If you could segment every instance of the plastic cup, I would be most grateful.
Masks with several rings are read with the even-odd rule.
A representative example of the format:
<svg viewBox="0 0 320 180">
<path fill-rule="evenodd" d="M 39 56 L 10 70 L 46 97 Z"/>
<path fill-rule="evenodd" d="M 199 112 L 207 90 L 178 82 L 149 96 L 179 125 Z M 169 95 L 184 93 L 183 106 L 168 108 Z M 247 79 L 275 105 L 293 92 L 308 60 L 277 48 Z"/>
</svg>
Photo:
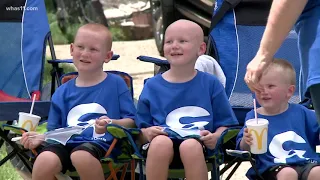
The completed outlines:
<svg viewBox="0 0 320 180">
<path fill-rule="evenodd" d="M 252 145 L 250 145 L 250 152 L 254 154 L 262 154 L 267 152 L 267 143 L 268 129 L 268 125 L 269 123 L 267 119 L 259 118 L 258 119 L 258 124 L 256 119 L 250 119 L 246 121 L 246 125 L 248 129 L 248 132 L 252 135 L 253 141 L 252 140 Z"/>
<path fill-rule="evenodd" d="M 21 112 L 19 112 L 19 115 L 18 126 L 27 130 L 28 131 L 35 131 L 38 124 L 41 118 L 40 116 L 35 115 L 27 113 Z"/>
</svg>

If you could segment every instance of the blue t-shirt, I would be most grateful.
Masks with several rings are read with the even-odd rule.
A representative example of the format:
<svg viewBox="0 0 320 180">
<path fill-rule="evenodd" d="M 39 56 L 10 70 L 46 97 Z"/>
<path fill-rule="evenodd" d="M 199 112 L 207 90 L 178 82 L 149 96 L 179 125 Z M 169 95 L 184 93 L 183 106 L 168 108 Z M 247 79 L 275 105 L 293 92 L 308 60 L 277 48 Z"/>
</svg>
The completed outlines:
<svg viewBox="0 0 320 180">
<path fill-rule="evenodd" d="M 117 75 L 108 73 L 108 76 L 100 83 L 96 85 L 88 87 L 77 87 L 75 84 L 75 78 L 69 81 L 58 88 L 52 97 L 52 101 L 49 116 L 47 128 L 50 131 L 59 128 L 78 125 L 84 125 L 104 115 L 109 117 L 111 119 L 116 119 L 129 118 L 134 119 L 136 110 L 133 103 L 132 97 L 123 79 Z M 70 139 L 66 144 L 70 146 L 76 146 L 82 143 L 91 141 L 100 145 L 106 150 L 109 148 L 110 143 L 113 139 L 109 133 L 101 134 L 95 134 L 94 125 L 82 132 L 81 136 L 77 136 Z"/>
<path fill-rule="evenodd" d="M 256 163 L 259 173 L 262 173 L 270 168 L 281 164 L 296 165 L 316 162 L 320 162 L 319 156 L 315 150 L 317 145 L 319 145 L 319 126 L 314 112 L 298 104 L 289 104 L 289 108 L 284 112 L 274 116 L 267 116 L 258 114 L 258 118 L 266 118 L 269 122 L 268 128 L 267 147 L 268 147 L 267 152 L 263 154 L 255 155 Z M 245 127 L 244 126 L 237 136 L 237 149 L 240 149 L 240 142 L 243 136 L 243 131 Z M 246 120 L 254 118 L 254 111 L 249 111 L 246 117 Z M 255 174 L 252 168 L 248 171 L 247 176 L 252 178 Z"/>
<path fill-rule="evenodd" d="M 308 1 L 303 12 L 303 13 L 308 11 L 313 8 L 317 6 L 320 6 L 320 0 L 308 0 Z"/>
<path fill-rule="evenodd" d="M 171 83 L 165 80 L 160 74 L 148 80 L 145 85 L 140 96 L 137 107 L 137 114 L 136 123 L 139 128 L 145 128 L 153 126 L 157 126 L 179 128 L 199 129 L 203 127 L 211 132 L 215 132 L 218 127 L 239 124 L 230 105 L 224 89 L 222 85 L 216 77 L 210 74 L 198 71 L 196 76 L 190 81 L 182 83 Z"/>
</svg>

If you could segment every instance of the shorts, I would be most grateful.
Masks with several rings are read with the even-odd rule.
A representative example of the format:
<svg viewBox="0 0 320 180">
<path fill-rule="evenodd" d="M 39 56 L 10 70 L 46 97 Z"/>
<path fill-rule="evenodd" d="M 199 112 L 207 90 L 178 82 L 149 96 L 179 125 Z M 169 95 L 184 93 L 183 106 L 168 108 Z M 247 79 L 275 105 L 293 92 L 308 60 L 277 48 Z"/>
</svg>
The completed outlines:
<svg viewBox="0 0 320 180">
<path fill-rule="evenodd" d="M 60 172 L 64 173 L 68 170 L 71 171 L 75 171 L 75 169 L 73 165 L 72 164 L 70 156 L 73 152 L 80 150 L 82 150 L 88 152 L 93 156 L 99 160 L 104 157 L 106 152 L 103 148 L 98 145 L 97 144 L 88 142 L 89 143 L 84 143 L 80 145 L 73 148 L 59 144 L 51 144 L 47 146 L 44 147 L 41 151 L 41 152 L 48 151 L 52 152 L 58 156 L 62 165 L 62 171 Z"/>
<path fill-rule="evenodd" d="M 316 163 L 307 163 L 309 164 L 293 166 L 287 165 L 282 165 L 276 166 L 272 168 L 269 169 L 271 170 L 268 170 L 261 175 L 264 179 L 269 180 L 274 180 L 278 179 L 276 177 L 277 175 L 280 171 L 281 170 L 286 167 L 290 167 L 294 169 L 297 173 L 298 175 L 298 179 L 301 180 L 307 180 L 310 172 L 313 167 L 320 166 L 320 164 Z"/>
<path fill-rule="evenodd" d="M 184 167 L 180 157 L 180 153 L 179 150 L 180 144 L 185 140 L 172 140 L 173 142 L 173 151 L 174 153 L 172 161 L 170 165 L 169 164 L 169 169 L 184 169 Z M 149 146 L 149 143 L 148 143 L 144 145 L 143 145 L 142 149 L 142 153 L 146 158 L 148 150 Z M 203 149 L 203 153 L 206 154 L 205 145 L 204 147 L 203 143 L 198 140 L 201 145 L 202 145 Z"/>
</svg>

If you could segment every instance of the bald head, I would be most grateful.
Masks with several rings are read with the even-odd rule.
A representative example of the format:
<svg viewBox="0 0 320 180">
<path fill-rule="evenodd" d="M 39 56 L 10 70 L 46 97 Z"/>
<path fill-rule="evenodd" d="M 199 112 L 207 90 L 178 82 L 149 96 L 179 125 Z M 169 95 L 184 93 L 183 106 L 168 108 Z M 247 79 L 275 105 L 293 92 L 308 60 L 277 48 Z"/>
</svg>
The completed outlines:
<svg viewBox="0 0 320 180">
<path fill-rule="evenodd" d="M 196 23 L 192 21 L 188 20 L 187 20 L 181 19 L 183 20 L 178 20 L 169 25 L 166 30 L 166 34 L 172 30 L 172 29 L 176 30 L 177 29 L 182 32 L 187 32 L 191 35 L 189 36 L 194 36 L 194 37 L 198 42 L 202 43 L 204 40 L 204 34 L 202 28 Z"/>
<path fill-rule="evenodd" d="M 75 38 L 75 42 L 79 33 L 86 31 L 87 33 L 88 31 L 97 35 L 101 37 L 101 41 L 105 44 L 107 49 L 110 50 L 111 50 L 112 46 L 112 37 L 111 33 L 108 28 L 101 24 L 95 23 L 88 23 L 90 24 L 86 24 L 80 27 L 77 32 Z"/>
</svg>

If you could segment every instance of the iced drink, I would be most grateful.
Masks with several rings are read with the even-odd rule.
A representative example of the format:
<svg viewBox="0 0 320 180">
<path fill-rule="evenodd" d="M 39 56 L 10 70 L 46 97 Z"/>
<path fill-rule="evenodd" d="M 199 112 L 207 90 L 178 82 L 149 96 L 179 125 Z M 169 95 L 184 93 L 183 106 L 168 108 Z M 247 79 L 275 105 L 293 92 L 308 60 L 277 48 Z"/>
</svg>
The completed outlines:
<svg viewBox="0 0 320 180">
<path fill-rule="evenodd" d="M 18 126 L 25 129 L 29 131 L 35 131 L 38 124 L 41 118 L 40 116 L 35 115 L 27 113 L 21 112 L 19 114 Z"/>
<path fill-rule="evenodd" d="M 246 121 L 246 125 L 248 129 L 248 131 L 252 136 L 253 139 L 252 144 L 250 147 L 250 152 L 254 154 L 262 154 L 267 152 L 267 143 L 268 129 L 268 125 L 269 123 L 267 119 L 258 118 L 258 122 L 256 119 L 250 119 Z"/>
</svg>

